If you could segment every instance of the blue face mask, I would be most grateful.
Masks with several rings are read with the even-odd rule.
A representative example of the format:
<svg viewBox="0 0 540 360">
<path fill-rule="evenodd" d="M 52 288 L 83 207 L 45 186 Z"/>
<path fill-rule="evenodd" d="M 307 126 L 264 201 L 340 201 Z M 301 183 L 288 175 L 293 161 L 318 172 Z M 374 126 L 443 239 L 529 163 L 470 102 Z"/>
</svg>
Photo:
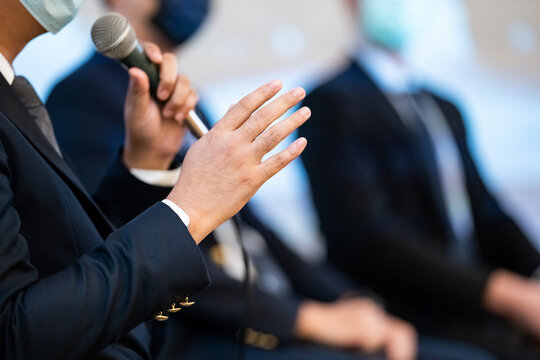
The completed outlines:
<svg viewBox="0 0 540 360">
<path fill-rule="evenodd" d="M 168 38 L 174 45 L 179 45 L 183 43 L 197 31 L 204 21 L 209 10 L 209 4 L 210 0 L 162 0 L 160 10 L 153 22 Z"/>
<path fill-rule="evenodd" d="M 422 5 L 420 1 L 414 0 L 360 0 L 361 10 L 360 26 L 366 39 L 370 42 L 380 45 L 392 51 L 398 51 L 407 46 L 414 34 L 418 20 L 419 15 L 416 10 Z"/>
<path fill-rule="evenodd" d="M 76 15 L 84 0 L 19 0 L 35 19 L 48 31 L 55 34 L 68 24 Z"/>
</svg>

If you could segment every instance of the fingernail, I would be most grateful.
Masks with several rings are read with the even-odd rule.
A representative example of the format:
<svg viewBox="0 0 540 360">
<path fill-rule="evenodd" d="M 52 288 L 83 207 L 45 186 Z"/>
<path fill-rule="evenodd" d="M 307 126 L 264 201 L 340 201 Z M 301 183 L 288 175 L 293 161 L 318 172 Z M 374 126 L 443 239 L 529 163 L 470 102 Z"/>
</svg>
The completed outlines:
<svg viewBox="0 0 540 360">
<path fill-rule="evenodd" d="M 294 97 L 300 97 L 304 95 L 305 94 L 305 90 L 303 88 L 297 87 L 299 88 L 295 88 L 292 93 Z"/>
<path fill-rule="evenodd" d="M 163 89 L 161 89 L 158 94 L 159 97 L 163 100 L 165 100 L 167 98 L 168 94 L 167 90 Z"/>
<path fill-rule="evenodd" d="M 281 86 L 281 81 L 277 79 L 272 81 L 267 85 L 274 90 L 276 90 L 280 88 Z"/>
<path fill-rule="evenodd" d="M 177 121 L 181 121 L 185 119 L 185 115 L 182 111 L 181 113 L 176 114 L 175 119 Z"/>
<path fill-rule="evenodd" d="M 311 114 L 311 110 L 308 107 L 304 107 L 299 110 L 301 111 L 299 111 L 302 116 L 307 117 Z"/>
<path fill-rule="evenodd" d="M 305 146 L 307 142 L 308 141 L 304 138 L 300 138 L 295 141 L 295 146 L 297 150 Z"/>
</svg>

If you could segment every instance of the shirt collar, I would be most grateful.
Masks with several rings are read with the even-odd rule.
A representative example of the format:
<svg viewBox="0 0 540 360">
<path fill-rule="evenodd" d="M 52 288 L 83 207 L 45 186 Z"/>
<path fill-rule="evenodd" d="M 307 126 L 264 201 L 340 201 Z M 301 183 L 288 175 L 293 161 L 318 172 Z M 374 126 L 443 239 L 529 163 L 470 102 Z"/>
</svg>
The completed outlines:
<svg viewBox="0 0 540 360">
<path fill-rule="evenodd" d="M 402 63 L 397 59 L 393 57 L 388 53 L 375 47 L 363 46 L 357 53 L 356 60 L 371 76 L 377 85 L 383 92 L 392 94 L 411 93 L 418 90 L 412 75 L 405 64 Z"/>
<path fill-rule="evenodd" d="M 14 82 L 15 75 L 14 71 L 11 65 L 3 55 L 4 54 L 0 53 L 0 73 L 6 80 L 10 85 Z"/>
</svg>

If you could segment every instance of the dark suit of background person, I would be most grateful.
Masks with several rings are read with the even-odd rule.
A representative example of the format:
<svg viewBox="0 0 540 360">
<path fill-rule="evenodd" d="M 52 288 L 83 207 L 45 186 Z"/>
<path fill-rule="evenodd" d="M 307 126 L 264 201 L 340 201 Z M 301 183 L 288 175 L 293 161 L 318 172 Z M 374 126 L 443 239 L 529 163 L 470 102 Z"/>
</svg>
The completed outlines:
<svg viewBox="0 0 540 360">
<path fill-rule="evenodd" d="M 103 349 L 98 358 L 117 359 L 149 358 L 149 333 L 144 325 L 130 331 L 147 320 L 176 296 L 185 296 L 208 285 L 207 273 L 198 248 L 176 213 L 163 203 L 157 203 L 127 225 L 117 230 L 109 222 L 60 155 L 52 147 L 4 77 L 0 76 L 0 222 L 0 289 L 1 357 L 5 359 L 79 359 L 91 357 Z M 115 201 L 112 195 L 133 200 L 130 205 L 136 213 L 148 205 L 139 203 L 140 192 L 122 185 L 121 161 L 117 159 L 97 195 L 103 204 L 121 214 L 123 205 Z"/>
<path fill-rule="evenodd" d="M 54 87 L 47 100 L 46 104 L 55 125 L 55 130 L 61 146 L 73 160 L 72 167 L 88 190 L 93 194 L 110 158 L 124 142 L 123 109 L 117 105 L 123 103 L 128 85 L 128 73 L 115 62 L 95 52 L 85 64 Z M 152 0 L 159 4 L 158 14 L 145 14 L 147 4 L 137 2 L 117 1 L 121 6 L 116 10 L 113 3 L 108 9 L 112 11 L 125 10 L 128 4 L 138 17 L 129 19 L 136 30 L 141 30 L 140 37 L 150 33 L 157 36 L 153 38 L 143 38 L 139 40 L 154 42 L 167 51 L 172 51 L 190 39 L 204 23 L 211 6 L 211 0 Z M 100 104 L 100 118 L 95 117 L 95 104 Z M 80 84 L 84 84 L 85 88 L 80 88 Z M 109 4 L 114 1 L 104 1 Z"/>
<path fill-rule="evenodd" d="M 451 335 L 500 350 L 501 354 L 523 356 L 509 346 L 520 346 L 505 326 L 482 311 L 482 298 L 487 279 L 493 269 L 503 267 L 528 277 L 540 266 L 540 256 L 516 224 L 503 210 L 487 189 L 479 174 L 467 145 L 466 129 L 458 109 L 451 103 L 431 93 L 419 92 L 432 99 L 441 112 L 459 149 L 474 221 L 474 239 L 469 240 L 474 249 L 465 250 L 467 260 L 452 256 L 452 238 L 437 173 L 426 158 L 417 141 L 391 103 L 355 59 L 343 72 L 315 89 L 306 98 L 304 104 L 312 109 L 313 117 L 299 132 L 311 141 L 303 157 L 309 177 L 322 229 L 327 238 L 329 258 L 341 269 L 359 281 L 371 287 L 386 299 L 389 310 L 413 322 L 420 330 Z"/>
</svg>

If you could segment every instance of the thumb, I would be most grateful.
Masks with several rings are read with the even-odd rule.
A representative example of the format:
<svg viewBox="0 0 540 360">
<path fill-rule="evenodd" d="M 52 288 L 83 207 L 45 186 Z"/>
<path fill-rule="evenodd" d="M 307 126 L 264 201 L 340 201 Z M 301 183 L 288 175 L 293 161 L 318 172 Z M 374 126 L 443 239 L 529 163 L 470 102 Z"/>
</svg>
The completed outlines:
<svg viewBox="0 0 540 360">
<path fill-rule="evenodd" d="M 150 86 L 148 77 L 141 69 L 135 68 L 131 68 L 129 71 L 129 75 L 130 79 L 126 99 L 126 106 L 128 111 L 134 114 L 141 114 L 145 112 L 151 100 L 150 93 Z"/>
</svg>

